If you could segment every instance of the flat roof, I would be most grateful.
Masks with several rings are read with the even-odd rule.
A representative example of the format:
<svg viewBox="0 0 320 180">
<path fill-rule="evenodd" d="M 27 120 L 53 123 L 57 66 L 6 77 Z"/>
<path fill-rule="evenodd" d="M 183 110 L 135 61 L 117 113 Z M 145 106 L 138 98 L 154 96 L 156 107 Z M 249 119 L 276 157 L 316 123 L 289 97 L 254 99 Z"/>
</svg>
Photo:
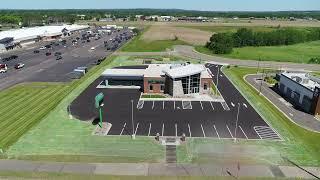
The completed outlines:
<svg viewBox="0 0 320 180">
<path fill-rule="evenodd" d="M 312 91 L 314 91 L 315 87 L 319 87 L 320 89 L 320 79 L 309 74 L 310 73 L 296 72 L 283 72 L 282 75 L 303 86 Z"/>
<path fill-rule="evenodd" d="M 146 70 L 145 71 L 144 77 L 160 77 L 165 75 L 165 72 L 164 74 L 163 69 L 169 68 L 172 65 L 168 64 L 150 64 Z"/>
<path fill-rule="evenodd" d="M 144 75 L 145 69 L 109 69 L 105 70 L 102 74 L 102 76 L 111 77 L 115 76 L 120 77 L 143 77 Z"/>
<path fill-rule="evenodd" d="M 204 65 L 198 64 L 181 64 L 183 65 L 179 65 L 169 66 L 171 67 L 164 70 L 164 73 L 172 78 L 179 78 L 193 75 L 198 74 L 204 71 L 206 71 L 206 67 L 205 69 Z"/>
<path fill-rule="evenodd" d="M 5 31 L 0 32 L 0 39 L 2 39 L 7 37 L 11 37 L 15 40 L 13 41 L 19 41 L 37 38 L 39 36 L 43 36 L 41 37 L 48 36 L 52 36 L 61 35 L 63 29 L 68 29 L 66 30 L 72 31 L 84 29 L 88 28 L 90 26 L 84 25 L 77 25 L 76 24 L 72 25 L 46 26 L 35 27 L 27 28 L 16 29 Z"/>
</svg>

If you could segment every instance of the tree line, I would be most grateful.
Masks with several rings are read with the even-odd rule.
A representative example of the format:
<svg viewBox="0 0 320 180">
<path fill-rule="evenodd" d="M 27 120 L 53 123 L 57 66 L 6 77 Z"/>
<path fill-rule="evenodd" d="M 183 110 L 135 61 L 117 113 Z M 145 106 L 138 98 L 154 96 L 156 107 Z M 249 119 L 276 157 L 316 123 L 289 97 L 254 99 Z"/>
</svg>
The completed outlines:
<svg viewBox="0 0 320 180">
<path fill-rule="evenodd" d="M 310 28 L 306 29 L 302 28 L 301 29 L 297 28 L 280 28 L 276 30 L 268 32 L 255 32 L 249 29 L 245 28 L 237 29 L 237 32 L 233 33 L 222 33 L 214 34 L 210 39 L 208 43 L 207 41 L 206 47 L 211 50 L 216 54 L 226 54 L 231 53 L 234 47 L 257 46 L 268 46 L 285 45 L 289 45 L 311 41 L 320 40 L 320 28 Z"/>
</svg>

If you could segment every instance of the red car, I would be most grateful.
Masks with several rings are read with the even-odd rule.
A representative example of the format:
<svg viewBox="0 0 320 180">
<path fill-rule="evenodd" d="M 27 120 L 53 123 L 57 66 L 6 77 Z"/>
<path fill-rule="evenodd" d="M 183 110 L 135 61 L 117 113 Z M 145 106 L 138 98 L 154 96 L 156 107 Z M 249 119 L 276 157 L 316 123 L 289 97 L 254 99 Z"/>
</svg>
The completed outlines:
<svg viewBox="0 0 320 180">
<path fill-rule="evenodd" d="M 47 52 L 46 55 L 46 56 L 50 56 L 51 54 L 51 52 Z"/>
</svg>

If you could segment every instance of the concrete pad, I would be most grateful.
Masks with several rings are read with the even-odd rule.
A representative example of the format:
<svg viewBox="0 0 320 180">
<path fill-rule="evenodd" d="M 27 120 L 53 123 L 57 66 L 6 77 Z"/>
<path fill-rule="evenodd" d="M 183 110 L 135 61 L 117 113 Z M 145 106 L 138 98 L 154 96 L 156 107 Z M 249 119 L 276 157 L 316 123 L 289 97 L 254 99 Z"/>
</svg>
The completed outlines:
<svg viewBox="0 0 320 180">
<path fill-rule="evenodd" d="M 61 172 L 72 173 L 78 173 L 89 174 L 93 174 L 96 167 L 95 165 L 87 164 L 64 164 L 63 168 L 62 168 Z"/>
<path fill-rule="evenodd" d="M 144 164 L 126 163 L 110 164 L 106 164 L 98 163 L 96 165 L 95 163 L 96 169 L 94 170 L 94 174 L 100 174 L 119 175 L 127 175 L 144 176 L 148 175 L 148 164 Z"/>
<path fill-rule="evenodd" d="M 296 167 L 288 166 L 279 166 L 279 167 L 286 177 L 303 178 L 315 178 L 306 172 Z M 320 176 L 320 168 L 318 168 L 306 167 L 307 170 L 318 176 Z"/>
<path fill-rule="evenodd" d="M 25 161 L 17 160 L 0 160 L 0 170 L 20 171 L 33 171 L 37 169 L 41 164 L 40 162 Z"/>
</svg>

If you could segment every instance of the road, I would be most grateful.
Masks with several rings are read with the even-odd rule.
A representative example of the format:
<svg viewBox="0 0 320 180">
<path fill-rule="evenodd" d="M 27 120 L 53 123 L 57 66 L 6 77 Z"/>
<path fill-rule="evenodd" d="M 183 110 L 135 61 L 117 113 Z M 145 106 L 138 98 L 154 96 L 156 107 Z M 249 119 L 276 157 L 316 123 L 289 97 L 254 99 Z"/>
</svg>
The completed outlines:
<svg viewBox="0 0 320 180">
<path fill-rule="evenodd" d="M 290 69 L 306 71 L 320 71 L 320 65 L 312 64 L 302 64 L 286 62 L 261 61 L 259 62 L 256 60 L 246 60 L 236 59 L 226 58 L 208 55 L 200 53 L 195 51 L 194 47 L 190 46 L 180 45 L 176 45 L 178 46 L 174 46 L 174 51 L 160 52 L 117 52 L 117 55 L 127 55 L 132 56 L 143 55 L 147 56 L 148 55 L 172 55 L 189 58 L 196 59 L 200 59 L 205 62 L 210 62 L 214 64 L 226 64 L 244 66 L 254 67 L 258 67 L 258 63 L 260 65 L 259 66 L 264 68 L 283 69 Z"/>
</svg>

